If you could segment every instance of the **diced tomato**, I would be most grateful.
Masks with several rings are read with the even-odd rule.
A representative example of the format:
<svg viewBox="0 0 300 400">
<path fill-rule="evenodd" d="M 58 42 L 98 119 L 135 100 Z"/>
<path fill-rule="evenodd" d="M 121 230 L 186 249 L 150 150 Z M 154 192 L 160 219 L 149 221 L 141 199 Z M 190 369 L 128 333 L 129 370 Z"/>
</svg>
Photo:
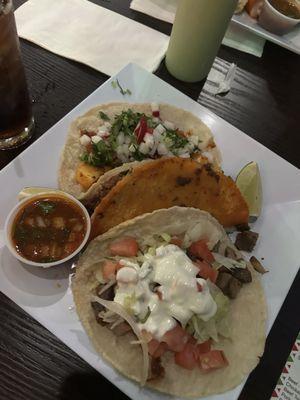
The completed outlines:
<svg viewBox="0 0 300 400">
<path fill-rule="evenodd" d="M 160 112 L 158 109 L 157 111 L 153 111 L 152 114 L 153 116 L 158 118 L 160 116 Z"/>
<path fill-rule="evenodd" d="M 167 344 L 162 342 L 158 342 L 156 339 L 152 339 L 148 344 L 148 352 L 152 357 L 157 358 L 161 357 L 165 352 L 167 349 Z"/>
<path fill-rule="evenodd" d="M 196 349 L 197 347 L 197 355 L 210 352 L 211 348 L 211 341 L 210 339 L 202 343 L 197 344 Z"/>
<path fill-rule="evenodd" d="M 153 134 L 153 130 L 155 129 L 148 127 L 147 129 L 147 133 L 152 134 Z"/>
<path fill-rule="evenodd" d="M 204 279 L 210 279 L 211 282 L 215 283 L 218 275 L 218 271 L 211 267 L 207 262 L 198 260 L 193 264 L 199 268 L 199 275 Z"/>
<path fill-rule="evenodd" d="M 102 271 L 103 277 L 105 280 L 109 280 L 114 278 L 116 273 L 117 268 L 119 264 L 115 262 L 108 260 L 107 259 L 104 263 L 103 269 Z"/>
<path fill-rule="evenodd" d="M 140 144 L 143 140 L 144 137 L 147 132 L 148 128 L 147 124 L 147 120 L 146 120 L 145 116 L 142 116 L 134 132 L 137 139 L 137 143 Z"/>
<path fill-rule="evenodd" d="M 203 288 L 201 284 L 197 282 L 197 286 L 198 292 L 202 292 Z"/>
<path fill-rule="evenodd" d="M 183 241 L 180 237 L 176 236 L 172 236 L 170 242 L 170 244 L 173 244 L 181 248 L 183 243 Z"/>
<path fill-rule="evenodd" d="M 212 370 L 224 367 L 228 365 L 228 362 L 222 350 L 212 350 L 206 353 L 200 354 L 199 355 L 199 365 L 202 371 L 207 372 L 211 370 Z"/>
<path fill-rule="evenodd" d="M 195 346 L 191 343 L 187 343 L 182 351 L 175 353 L 175 363 L 186 369 L 191 370 L 192 370 L 196 367 L 197 363 L 197 351 Z"/>
<path fill-rule="evenodd" d="M 192 243 L 188 250 L 188 252 L 192 255 L 202 259 L 207 262 L 210 263 L 214 262 L 215 260 L 213 255 L 209 249 L 205 240 L 199 240 L 196 242 Z"/>
<path fill-rule="evenodd" d="M 175 352 L 179 352 L 183 350 L 190 337 L 190 335 L 186 332 L 185 332 L 183 328 L 178 324 L 176 327 L 171 330 L 170 330 L 164 334 L 162 341 L 166 343 L 167 344 L 169 349 Z"/>
<path fill-rule="evenodd" d="M 148 341 L 148 352 L 151 356 L 155 353 L 158 348 L 160 344 L 160 342 L 155 339 L 152 339 L 152 341 L 151 339 L 149 343 Z"/>
<path fill-rule="evenodd" d="M 138 251 L 138 245 L 137 240 L 131 237 L 125 237 L 109 245 L 109 249 L 111 254 L 114 255 L 130 257 L 132 256 L 136 256 Z"/>
</svg>

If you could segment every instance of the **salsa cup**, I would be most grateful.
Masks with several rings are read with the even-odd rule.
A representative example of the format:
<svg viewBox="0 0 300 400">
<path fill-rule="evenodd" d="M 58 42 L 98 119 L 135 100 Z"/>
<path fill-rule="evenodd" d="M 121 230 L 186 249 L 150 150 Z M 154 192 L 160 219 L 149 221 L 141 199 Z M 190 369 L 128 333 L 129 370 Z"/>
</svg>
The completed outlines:
<svg viewBox="0 0 300 400">
<path fill-rule="evenodd" d="M 267 30 L 278 35 L 282 35 L 288 32 L 294 28 L 300 21 L 300 19 L 289 17 L 285 15 L 272 6 L 268 0 L 265 0 L 263 6 L 262 10 L 259 16 L 258 21 L 259 25 L 260 25 Z"/>
<path fill-rule="evenodd" d="M 12 209 L 7 217 L 5 224 L 5 243 L 12 255 L 20 261 L 28 265 L 46 268 L 59 265 L 69 260 L 81 251 L 87 242 L 90 234 L 91 226 L 90 217 L 85 207 L 76 198 L 69 194 L 60 192 L 56 193 L 49 191 L 49 193 L 38 194 L 27 197 L 22 200 Z M 81 217 L 83 217 L 85 222 L 85 233 L 78 247 L 64 258 L 48 262 L 37 262 L 26 258 L 16 250 L 16 247 L 13 241 L 13 233 L 16 220 L 22 209 L 24 209 L 35 201 L 45 199 L 52 199 L 62 199 L 74 205 L 81 213 Z"/>
</svg>

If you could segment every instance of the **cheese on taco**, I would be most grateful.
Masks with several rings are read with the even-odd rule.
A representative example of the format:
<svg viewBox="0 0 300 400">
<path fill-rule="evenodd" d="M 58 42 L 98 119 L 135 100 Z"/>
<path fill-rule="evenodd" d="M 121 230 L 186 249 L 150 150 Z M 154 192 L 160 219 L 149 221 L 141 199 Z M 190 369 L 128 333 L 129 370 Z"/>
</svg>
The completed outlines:
<svg viewBox="0 0 300 400">
<path fill-rule="evenodd" d="M 240 384 L 257 364 L 264 348 L 265 334 L 266 306 L 263 291 L 256 273 L 230 241 L 221 225 L 208 213 L 193 208 L 173 207 L 137 217 L 114 228 L 93 240 L 79 260 L 72 284 L 74 299 L 79 317 L 97 352 L 125 376 L 141 384 L 174 396 L 197 397 L 224 392 Z"/>
</svg>

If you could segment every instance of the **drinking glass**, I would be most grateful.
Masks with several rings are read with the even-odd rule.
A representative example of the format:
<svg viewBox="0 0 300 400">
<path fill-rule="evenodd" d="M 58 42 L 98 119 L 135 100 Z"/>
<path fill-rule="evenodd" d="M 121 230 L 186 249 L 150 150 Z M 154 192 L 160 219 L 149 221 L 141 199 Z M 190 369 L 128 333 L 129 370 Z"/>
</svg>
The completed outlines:
<svg viewBox="0 0 300 400">
<path fill-rule="evenodd" d="M 0 0 L 0 150 L 9 149 L 21 145 L 32 136 L 34 124 L 32 113 L 31 101 L 29 96 L 24 69 L 21 58 L 20 49 L 13 10 L 12 0 Z"/>
</svg>

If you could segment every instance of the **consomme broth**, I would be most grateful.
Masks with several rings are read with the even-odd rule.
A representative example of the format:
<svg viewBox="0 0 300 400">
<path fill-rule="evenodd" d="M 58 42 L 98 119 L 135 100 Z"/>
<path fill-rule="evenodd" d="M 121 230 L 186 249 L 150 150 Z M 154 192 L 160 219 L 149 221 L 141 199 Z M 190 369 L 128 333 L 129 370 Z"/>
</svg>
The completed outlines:
<svg viewBox="0 0 300 400">
<path fill-rule="evenodd" d="M 85 216 L 79 206 L 63 197 L 55 196 L 47 196 L 47 197 L 35 199 L 31 202 L 25 204 L 16 217 L 13 224 L 12 235 L 12 241 L 18 253 L 26 259 L 36 262 L 44 263 L 57 261 L 66 257 L 75 251 L 81 244 L 85 236 L 87 225 Z"/>
</svg>

